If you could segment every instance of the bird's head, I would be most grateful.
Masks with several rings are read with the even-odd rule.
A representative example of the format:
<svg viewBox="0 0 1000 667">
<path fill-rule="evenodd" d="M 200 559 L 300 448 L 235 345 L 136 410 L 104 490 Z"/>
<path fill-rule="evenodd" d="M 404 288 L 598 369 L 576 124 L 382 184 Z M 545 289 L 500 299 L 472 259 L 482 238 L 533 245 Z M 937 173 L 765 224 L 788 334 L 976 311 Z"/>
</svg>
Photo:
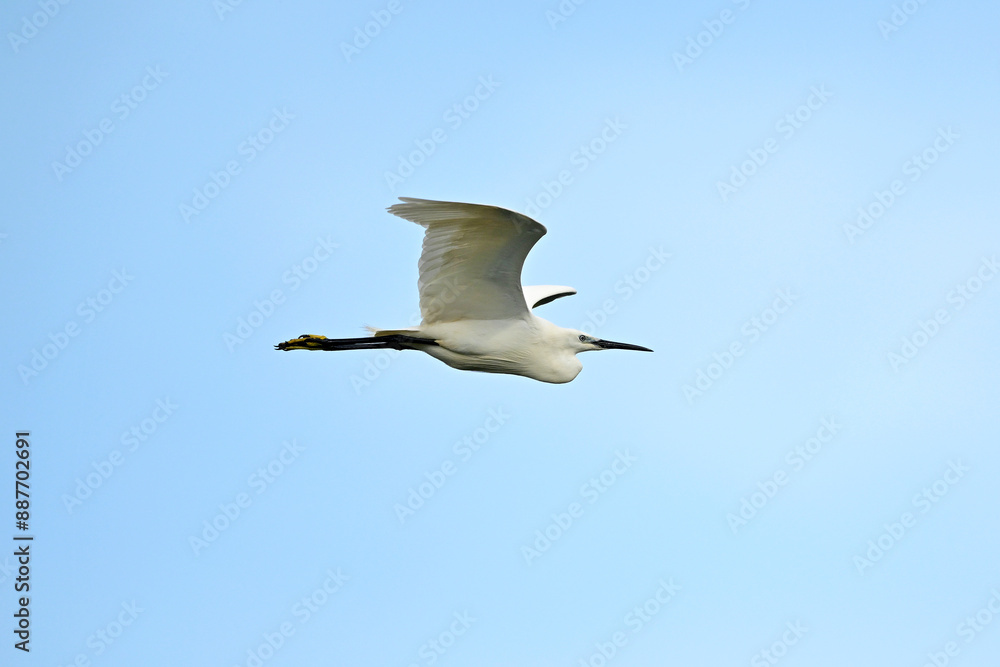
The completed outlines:
<svg viewBox="0 0 1000 667">
<path fill-rule="evenodd" d="M 574 354 L 585 351 L 613 349 L 620 349 L 653 352 L 648 348 L 636 345 L 605 340 L 591 336 L 581 331 L 573 330 L 567 330 L 568 342 Z"/>
</svg>

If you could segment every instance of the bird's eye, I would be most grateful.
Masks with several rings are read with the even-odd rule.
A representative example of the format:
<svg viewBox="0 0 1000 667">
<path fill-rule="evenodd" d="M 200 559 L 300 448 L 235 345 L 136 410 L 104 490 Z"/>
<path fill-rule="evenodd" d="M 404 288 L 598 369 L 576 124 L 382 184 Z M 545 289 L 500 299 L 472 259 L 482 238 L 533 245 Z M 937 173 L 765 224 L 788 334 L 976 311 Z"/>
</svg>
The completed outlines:
<svg viewBox="0 0 1000 667">
<path fill-rule="evenodd" d="M 582 334 L 578 337 L 581 342 L 586 342 L 588 341 L 588 337 L 586 335 Z"/>
</svg>

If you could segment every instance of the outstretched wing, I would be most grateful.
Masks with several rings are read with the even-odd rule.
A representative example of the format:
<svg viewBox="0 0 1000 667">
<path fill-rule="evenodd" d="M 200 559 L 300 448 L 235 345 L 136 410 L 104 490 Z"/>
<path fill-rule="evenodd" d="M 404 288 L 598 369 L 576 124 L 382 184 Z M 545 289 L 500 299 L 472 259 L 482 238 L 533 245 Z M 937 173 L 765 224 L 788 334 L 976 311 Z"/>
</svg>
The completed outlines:
<svg viewBox="0 0 1000 667">
<path fill-rule="evenodd" d="M 573 288 L 564 286 L 544 285 L 538 286 L 524 286 L 523 289 L 525 301 L 529 309 L 533 309 L 550 302 L 558 298 L 576 294 L 578 292 Z"/>
<path fill-rule="evenodd" d="M 425 230 L 422 253 L 418 263 L 419 275 L 418 283 L 421 314 L 425 324 L 471 319 L 476 320 L 527 318 L 529 313 L 520 279 L 524 259 L 533 246 L 546 232 L 545 227 L 528 217 L 499 207 L 462 203 L 435 201 L 400 197 L 401 203 L 389 206 L 389 212 L 423 226 Z"/>
</svg>

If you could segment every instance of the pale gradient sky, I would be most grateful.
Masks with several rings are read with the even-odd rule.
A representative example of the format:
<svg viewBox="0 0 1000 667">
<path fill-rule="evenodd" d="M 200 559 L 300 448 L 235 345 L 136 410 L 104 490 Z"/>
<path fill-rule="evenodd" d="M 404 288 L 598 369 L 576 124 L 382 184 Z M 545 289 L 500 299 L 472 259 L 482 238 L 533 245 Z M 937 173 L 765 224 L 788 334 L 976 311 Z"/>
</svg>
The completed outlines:
<svg viewBox="0 0 1000 667">
<path fill-rule="evenodd" d="M 1000 235 L 997 228 L 998 8 L 984 3 L 605 2 L 411 3 L 89 3 L 19 0 L 4 4 L 3 189 L 9 212 L 1 222 L 4 485 L 12 484 L 16 431 L 31 431 L 32 651 L 21 656 L 8 632 L 0 664 L 125 666 L 462 665 L 523 667 L 771 664 L 762 650 L 789 667 L 922 665 L 947 650 L 955 667 L 992 666 L 1000 652 L 1000 505 L 997 406 Z M 526 284 L 570 284 L 580 292 L 537 311 L 554 322 L 656 350 L 582 355 L 583 372 L 569 385 L 548 385 L 517 377 L 458 372 L 420 353 L 277 353 L 272 345 L 305 332 L 343 338 L 413 323 L 421 229 L 384 211 L 399 195 L 492 204 L 528 212 L 549 228 L 524 266 Z M 13 557 L 0 558 L 0 608 L 14 613 Z"/>
</svg>

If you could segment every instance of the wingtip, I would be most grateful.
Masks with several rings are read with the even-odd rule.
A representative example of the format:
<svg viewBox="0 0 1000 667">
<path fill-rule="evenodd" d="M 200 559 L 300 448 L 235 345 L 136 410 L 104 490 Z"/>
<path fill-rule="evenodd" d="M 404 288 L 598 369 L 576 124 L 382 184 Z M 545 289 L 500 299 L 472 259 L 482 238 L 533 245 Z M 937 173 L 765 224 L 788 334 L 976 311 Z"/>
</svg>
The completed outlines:
<svg viewBox="0 0 1000 667">
<path fill-rule="evenodd" d="M 404 217 L 403 213 L 405 209 L 406 205 L 424 202 L 424 200 L 408 197 L 403 197 L 398 197 L 399 203 L 392 204 L 385 209 L 392 214 L 400 217 Z"/>
</svg>

